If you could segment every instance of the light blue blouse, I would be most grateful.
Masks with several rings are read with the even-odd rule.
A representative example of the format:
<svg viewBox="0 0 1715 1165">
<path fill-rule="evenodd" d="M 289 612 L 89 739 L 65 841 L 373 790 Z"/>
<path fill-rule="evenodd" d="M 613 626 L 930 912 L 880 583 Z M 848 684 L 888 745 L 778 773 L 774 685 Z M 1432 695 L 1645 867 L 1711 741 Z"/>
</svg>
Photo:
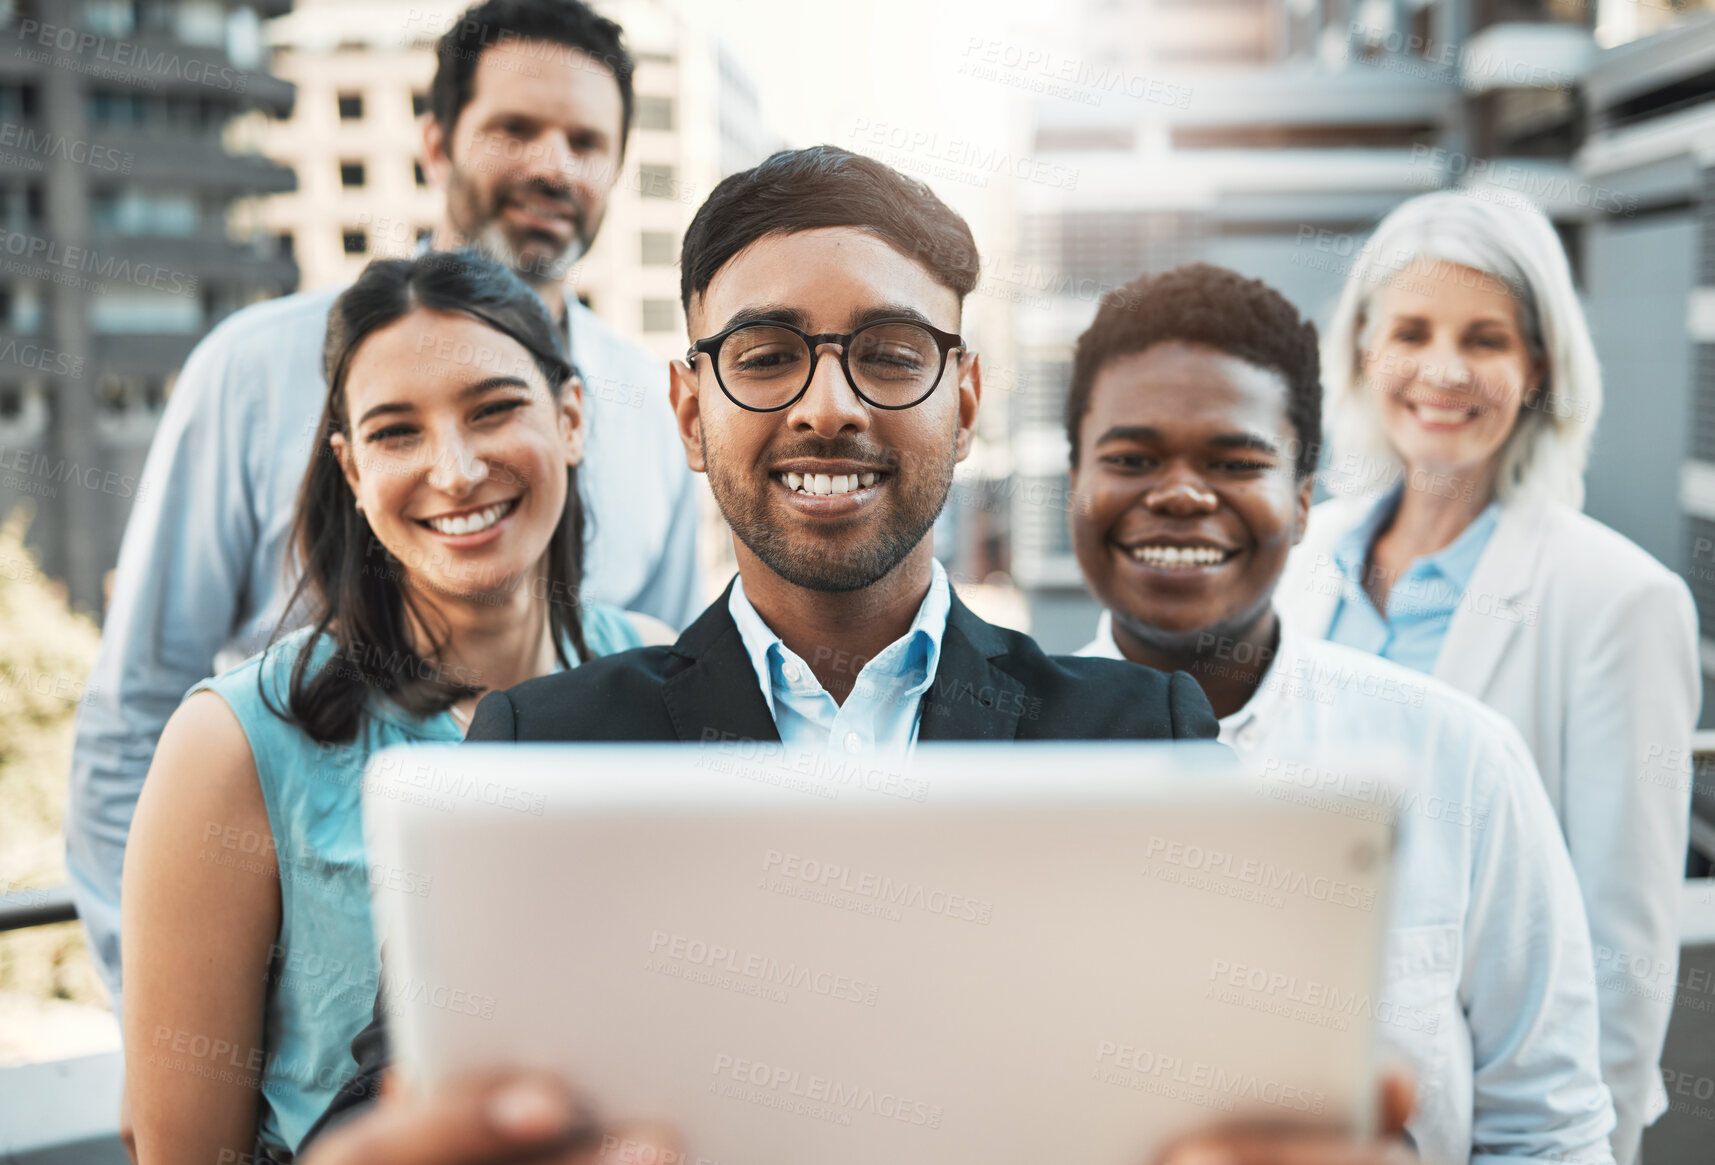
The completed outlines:
<svg viewBox="0 0 1715 1165">
<path fill-rule="evenodd" d="M 1362 650 L 1426 674 L 1433 674 L 1452 617 L 1464 600 L 1473 573 L 1497 525 L 1501 510 L 1500 501 L 1494 501 L 1449 544 L 1431 555 L 1415 558 L 1390 589 L 1385 613 L 1378 612 L 1363 587 L 1365 565 L 1375 538 L 1396 513 L 1401 495 L 1398 489 L 1374 505 L 1369 514 L 1332 547 L 1332 556 L 1341 577 L 1341 592 L 1325 639 Z"/>
<path fill-rule="evenodd" d="M 228 703 L 249 741 L 273 836 L 204 848 L 225 864 L 255 863 L 260 870 L 267 855 L 278 861 L 282 923 L 268 966 L 262 1050 L 234 1070 L 260 1075 L 259 1137 L 269 1149 L 293 1151 L 355 1069 L 349 1042 L 369 1023 L 379 983 L 379 962 L 370 909 L 371 883 L 405 893 L 428 891 L 402 874 L 369 866 L 364 851 L 361 817 L 362 776 L 369 757 L 380 748 L 400 743 L 459 742 L 465 734 L 448 712 L 419 720 L 380 695 L 372 699 L 353 743 L 323 746 L 264 704 L 262 686 L 274 707 L 285 710 L 293 665 L 310 641 L 311 629 L 301 629 L 225 673 L 195 685 L 188 694 L 211 690 Z M 618 608 L 587 602 L 583 606 L 585 640 L 592 656 L 605 655 L 641 645 L 636 629 Z M 332 639 L 317 640 L 311 666 L 320 667 L 335 653 Z"/>
</svg>

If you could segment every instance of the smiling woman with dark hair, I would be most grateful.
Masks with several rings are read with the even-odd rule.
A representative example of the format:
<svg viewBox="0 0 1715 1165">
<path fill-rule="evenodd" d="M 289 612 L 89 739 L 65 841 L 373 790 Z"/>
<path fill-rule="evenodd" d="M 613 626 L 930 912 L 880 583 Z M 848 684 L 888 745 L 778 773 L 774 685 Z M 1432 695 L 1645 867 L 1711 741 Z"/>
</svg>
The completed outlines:
<svg viewBox="0 0 1715 1165">
<path fill-rule="evenodd" d="M 126 1069 L 141 1163 L 287 1158 L 351 1070 L 348 1043 L 367 1022 L 379 975 L 368 900 L 371 887 L 427 893 L 409 871 L 372 870 L 364 856 L 360 810 L 363 767 L 376 750 L 397 743 L 461 740 L 480 695 L 644 642 L 666 628 L 578 598 L 584 525 L 576 475 L 585 440 L 580 386 L 538 299 L 514 274 L 471 252 L 372 263 L 333 306 L 324 357 L 330 391 L 294 521 L 302 578 L 293 601 L 307 606 L 307 625 L 231 671 L 196 685 L 166 727 L 133 823 L 124 887 Z"/>
</svg>

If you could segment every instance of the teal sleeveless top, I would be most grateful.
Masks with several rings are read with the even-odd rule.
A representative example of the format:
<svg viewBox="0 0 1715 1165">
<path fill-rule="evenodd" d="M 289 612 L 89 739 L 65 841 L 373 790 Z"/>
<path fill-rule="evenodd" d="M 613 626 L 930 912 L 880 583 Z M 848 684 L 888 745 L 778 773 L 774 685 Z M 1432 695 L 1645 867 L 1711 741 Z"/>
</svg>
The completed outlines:
<svg viewBox="0 0 1715 1165">
<path fill-rule="evenodd" d="M 292 666 L 310 641 L 311 629 L 301 629 L 220 676 L 200 682 L 186 694 L 212 690 L 229 705 L 248 739 L 267 810 L 272 838 L 238 838 L 216 851 L 235 865 L 275 858 L 280 876 L 281 926 L 268 965 L 262 1048 L 240 1067 L 260 1078 L 259 1140 L 271 1150 L 292 1152 L 355 1069 L 349 1043 L 371 1021 L 380 967 L 370 908 L 371 885 L 405 893 L 428 893 L 409 872 L 380 869 L 366 861 L 361 818 L 362 776 L 368 760 L 379 749 L 395 744 L 459 742 L 465 733 L 448 712 L 419 720 L 380 695 L 370 700 L 353 743 L 324 746 L 273 712 L 264 704 L 259 682 L 276 708 L 286 710 Z M 642 645 L 635 627 L 617 608 L 588 602 L 583 607 L 584 635 L 592 657 Z M 317 667 L 335 652 L 332 639 L 318 638 L 311 664 Z"/>
</svg>

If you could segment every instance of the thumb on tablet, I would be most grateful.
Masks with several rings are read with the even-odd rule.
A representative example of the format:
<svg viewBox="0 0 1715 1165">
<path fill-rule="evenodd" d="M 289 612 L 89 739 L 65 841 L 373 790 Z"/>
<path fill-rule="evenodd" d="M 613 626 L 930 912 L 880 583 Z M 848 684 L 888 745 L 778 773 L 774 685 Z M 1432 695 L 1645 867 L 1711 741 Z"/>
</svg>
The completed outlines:
<svg viewBox="0 0 1715 1165">
<path fill-rule="evenodd" d="M 1377 1131 L 1384 1137 L 1396 1137 L 1401 1135 L 1415 1110 L 1415 1082 L 1411 1074 L 1404 1069 L 1394 1068 L 1383 1072 L 1380 1077 L 1379 1096 L 1380 1114 Z"/>
<path fill-rule="evenodd" d="M 551 1161 L 562 1153 L 598 1144 L 601 1136 L 580 1110 L 572 1092 L 558 1078 L 542 1073 L 507 1073 L 468 1077 L 452 1081 L 432 1094 L 383 1104 L 318 1141 L 301 1165 L 479 1165 L 530 1160 Z M 521 1156 L 534 1149 L 540 1150 L 540 1157 Z"/>
</svg>

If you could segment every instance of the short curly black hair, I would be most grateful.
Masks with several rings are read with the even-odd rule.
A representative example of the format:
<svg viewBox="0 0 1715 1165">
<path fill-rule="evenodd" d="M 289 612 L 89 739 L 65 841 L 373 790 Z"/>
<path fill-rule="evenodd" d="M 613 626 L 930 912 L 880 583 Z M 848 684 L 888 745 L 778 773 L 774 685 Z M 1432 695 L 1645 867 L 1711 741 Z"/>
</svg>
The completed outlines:
<svg viewBox="0 0 1715 1165">
<path fill-rule="evenodd" d="M 1074 467 L 1078 466 L 1080 426 L 1088 410 L 1092 385 L 1102 367 L 1116 358 L 1144 351 L 1158 342 L 1176 341 L 1206 345 L 1253 364 L 1280 372 L 1288 387 L 1287 415 L 1297 437 L 1294 474 L 1300 481 L 1314 473 L 1321 449 L 1321 388 L 1317 329 L 1281 294 L 1260 281 L 1214 265 L 1194 261 L 1153 276 L 1147 274 L 1106 294 L 1094 320 L 1077 341 L 1064 418 Z"/>
</svg>

